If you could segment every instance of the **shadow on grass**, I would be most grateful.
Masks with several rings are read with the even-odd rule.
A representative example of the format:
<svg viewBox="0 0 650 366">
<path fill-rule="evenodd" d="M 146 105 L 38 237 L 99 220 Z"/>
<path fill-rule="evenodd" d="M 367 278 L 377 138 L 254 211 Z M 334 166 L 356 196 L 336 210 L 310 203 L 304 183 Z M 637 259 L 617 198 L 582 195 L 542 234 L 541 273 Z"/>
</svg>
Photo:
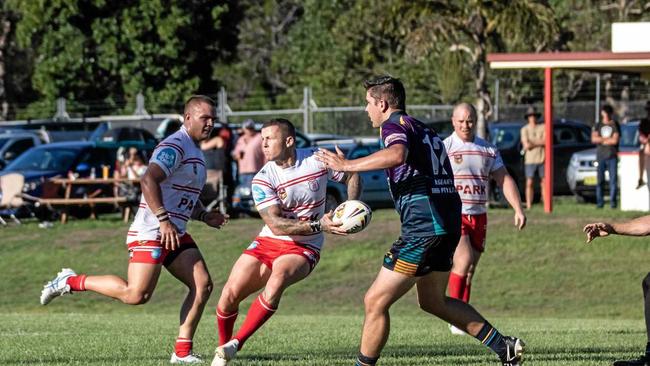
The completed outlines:
<svg viewBox="0 0 650 366">
<path fill-rule="evenodd" d="M 382 353 L 382 360 L 393 359 L 392 362 L 403 363 L 415 358 L 423 360 L 432 359 L 438 359 L 442 362 L 455 365 L 474 365 L 486 363 L 493 363 L 497 361 L 496 355 L 479 345 L 473 344 L 444 345 L 444 346 L 432 344 L 431 347 L 422 346 L 396 347 L 387 347 Z M 527 348 L 525 359 L 532 362 L 540 362 L 545 361 L 568 365 L 572 362 L 591 361 L 609 363 L 621 358 L 616 356 L 622 353 L 628 354 L 631 359 L 640 351 L 635 347 L 591 347 L 575 347 L 569 348 L 559 347 Z M 244 353 L 236 358 L 242 362 L 273 362 L 282 361 L 297 362 L 306 360 L 306 354 L 278 353 L 258 353 L 254 351 L 248 354 Z M 334 361 L 348 360 L 352 363 L 356 356 L 356 351 L 328 351 L 326 355 L 322 354 L 312 355 L 314 359 Z"/>
</svg>

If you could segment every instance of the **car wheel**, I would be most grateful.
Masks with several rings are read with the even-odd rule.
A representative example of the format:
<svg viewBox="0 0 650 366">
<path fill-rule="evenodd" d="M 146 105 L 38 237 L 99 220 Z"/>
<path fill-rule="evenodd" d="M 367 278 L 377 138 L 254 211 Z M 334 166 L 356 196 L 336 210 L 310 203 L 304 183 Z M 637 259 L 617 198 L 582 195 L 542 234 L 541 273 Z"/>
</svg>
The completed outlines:
<svg viewBox="0 0 650 366">
<path fill-rule="evenodd" d="M 341 200 L 336 193 L 332 191 L 328 191 L 326 194 L 325 211 L 329 212 L 335 209 L 341 202 Z"/>
</svg>

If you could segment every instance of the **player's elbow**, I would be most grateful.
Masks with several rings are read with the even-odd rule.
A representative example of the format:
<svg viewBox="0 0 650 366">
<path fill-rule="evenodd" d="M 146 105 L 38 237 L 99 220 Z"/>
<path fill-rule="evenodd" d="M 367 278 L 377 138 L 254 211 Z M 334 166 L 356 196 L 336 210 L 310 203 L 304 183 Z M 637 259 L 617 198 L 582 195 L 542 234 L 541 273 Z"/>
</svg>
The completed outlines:
<svg viewBox="0 0 650 366">
<path fill-rule="evenodd" d="M 387 158 L 387 165 L 391 168 L 396 167 L 402 165 L 406 162 L 406 154 L 398 151 Z"/>
</svg>

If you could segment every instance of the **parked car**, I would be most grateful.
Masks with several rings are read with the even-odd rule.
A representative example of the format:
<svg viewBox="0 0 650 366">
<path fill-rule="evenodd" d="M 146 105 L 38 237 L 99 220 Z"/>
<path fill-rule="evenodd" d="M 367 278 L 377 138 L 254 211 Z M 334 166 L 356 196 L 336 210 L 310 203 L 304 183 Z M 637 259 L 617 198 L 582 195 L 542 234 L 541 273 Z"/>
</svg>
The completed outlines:
<svg viewBox="0 0 650 366">
<path fill-rule="evenodd" d="M 15 131 L 11 130 L 0 134 L 0 170 L 3 170 L 6 166 L 8 164 L 19 156 L 24 152 L 32 147 L 40 145 L 44 142 L 38 134 L 26 131 Z"/>
<path fill-rule="evenodd" d="M 579 202 L 590 201 L 595 201 L 597 178 L 596 148 L 589 149 L 577 152 L 572 155 L 566 174 L 566 178 L 571 191 Z M 638 151 L 640 146 L 638 133 L 639 119 L 620 125 L 621 129 L 621 133 L 619 145 L 619 151 L 627 152 L 632 151 Z M 609 176 L 607 171 L 605 174 L 605 187 L 608 188 Z"/>
<path fill-rule="evenodd" d="M 25 178 L 23 192 L 36 197 L 55 194 L 57 192 L 44 192 L 44 183 L 50 178 L 57 176 L 67 176 L 68 172 L 72 172 L 82 177 L 90 175 L 93 170 L 99 175 L 102 171 L 102 166 L 110 166 L 109 171 L 113 172 L 115 164 L 117 151 L 121 147 L 135 146 L 148 157 L 156 144 L 148 144 L 132 142 L 124 143 L 83 141 L 74 142 L 64 142 L 45 144 L 31 148 L 12 162 L 1 172 L 0 176 L 11 173 L 21 173 Z"/>
<path fill-rule="evenodd" d="M 386 176 L 383 169 L 360 173 L 363 187 L 363 191 L 360 199 L 368 204 L 371 208 L 388 207 L 393 207 L 393 202 L 390 193 Z M 343 151 L 347 159 L 355 159 L 363 157 L 380 150 L 379 138 L 357 138 L 355 139 L 348 139 L 321 141 L 318 143 L 318 147 L 328 149 L 334 151 L 336 145 Z M 233 201 L 233 206 L 236 212 L 247 214 L 256 214 L 256 210 L 249 187 L 238 186 Z M 326 193 L 326 210 L 328 211 L 338 206 L 347 196 L 347 189 L 345 184 L 328 181 Z"/>
<path fill-rule="evenodd" d="M 30 132 L 42 134 L 46 134 L 47 137 L 46 142 L 53 142 L 72 141 L 87 140 L 92 133 L 100 126 L 101 122 L 97 121 L 64 121 L 40 120 L 38 121 L 25 121 L 3 122 L 0 126 L 0 131 L 13 130 L 21 130 L 25 132 Z"/>
<path fill-rule="evenodd" d="M 112 128 L 110 123 L 103 123 L 92 133 L 89 139 L 91 141 L 118 142 L 128 142 L 126 141 L 140 142 L 148 145 L 153 144 L 157 144 L 159 140 L 150 132 L 146 129 L 135 127 L 120 127 Z"/>
<path fill-rule="evenodd" d="M 553 186 L 554 194 L 572 194 L 566 178 L 566 170 L 573 153 L 595 146 L 590 141 L 591 128 L 585 124 L 575 121 L 562 119 L 554 120 L 553 129 L 553 155 L 554 175 Z M 522 195 L 525 188 L 525 179 L 523 149 L 520 139 L 520 129 L 524 126 L 524 122 L 497 122 L 489 124 L 489 140 L 498 148 L 507 170 L 517 184 Z M 496 203 L 505 203 L 505 200 L 499 188 L 492 181 L 491 188 L 491 202 Z M 538 194 L 541 190 L 535 189 Z"/>
</svg>

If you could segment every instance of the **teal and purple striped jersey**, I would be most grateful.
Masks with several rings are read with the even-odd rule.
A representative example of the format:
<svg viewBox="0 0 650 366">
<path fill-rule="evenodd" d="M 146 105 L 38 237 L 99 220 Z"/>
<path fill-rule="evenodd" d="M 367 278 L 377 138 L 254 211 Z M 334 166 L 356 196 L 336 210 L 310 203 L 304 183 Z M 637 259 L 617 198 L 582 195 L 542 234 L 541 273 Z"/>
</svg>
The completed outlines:
<svg viewBox="0 0 650 366">
<path fill-rule="evenodd" d="M 408 152 L 406 161 L 400 165 L 386 170 L 391 194 L 402 223 L 401 234 L 402 238 L 431 236 L 460 232 L 461 212 L 461 201 L 454 185 L 453 172 L 443 142 L 434 131 L 406 113 L 399 111 L 393 113 L 381 126 L 380 131 L 382 147 L 386 148 L 398 144 L 404 145 Z"/>
</svg>

